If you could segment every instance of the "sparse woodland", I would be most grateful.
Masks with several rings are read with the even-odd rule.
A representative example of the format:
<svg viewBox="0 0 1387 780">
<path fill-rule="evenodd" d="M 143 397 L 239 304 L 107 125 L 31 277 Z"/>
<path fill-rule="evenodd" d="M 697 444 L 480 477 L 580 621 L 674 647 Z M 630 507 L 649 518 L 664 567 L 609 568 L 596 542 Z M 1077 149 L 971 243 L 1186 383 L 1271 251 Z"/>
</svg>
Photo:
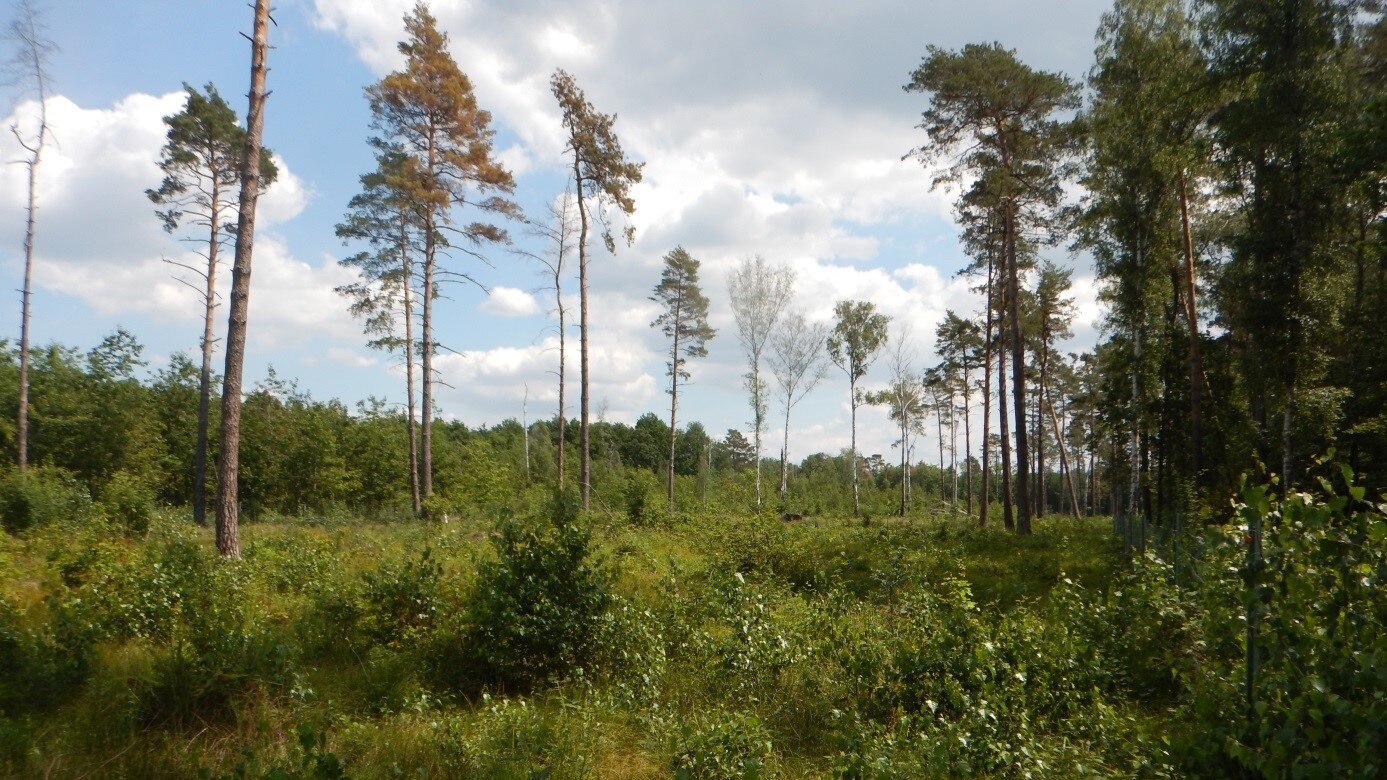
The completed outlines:
<svg viewBox="0 0 1387 780">
<path fill-rule="evenodd" d="M 48 342 L 29 331 L 29 271 L 45 233 L 38 195 L 51 126 L 13 129 L 29 155 L 23 317 L 0 352 L 0 775 L 18 777 L 918 778 L 922 777 L 1373 778 L 1387 773 L 1387 21 L 1369 0 L 1117 0 L 1098 27 L 1091 71 L 1074 75 L 1034 69 L 1003 42 L 924 50 L 900 84 L 918 103 L 917 145 L 899 153 L 951 197 L 979 309 L 947 312 L 940 324 L 892 320 L 872 301 L 838 300 L 832 322 L 812 322 L 791 303 L 797 276 L 786 263 L 748 256 L 721 285 L 700 274 L 698 253 L 673 245 L 650 277 L 669 403 L 628 423 L 605 420 L 592 397 L 591 327 L 610 315 L 589 298 L 589 269 L 628 249 L 639 224 L 642 161 L 621 143 L 622 119 L 591 104 L 577 77 L 559 69 L 550 82 L 569 184 L 544 214 L 523 214 L 461 52 L 422 1 L 404 17 L 403 66 L 365 89 L 372 124 L 358 130 L 376 155 L 336 228 L 355 281 L 337 289 L 370 345 L 399 365 L 400 401 L 313 398 L 284 373 L 241 387 L 257 198 L 278 176 L 260 137 L 274 119 L 274 28 L 266 0 L 255 3 L 249 122 L 226 100 L 244 85 L 188 87 L 147 194 L 151 218 L 198 250 L 199 266 L 171 266 L 206 313 L 187 341 L 198 353 L 151 365 L 135 335 L 120 328 L 89 349 Z M 435 319 L 453 284 L 483 284 L 491 258 L 533 263 L 556 307 L 558 406 L 481 428 L 437 415 L 438 356 L 457 348 Z M 746 427 L 712 432 L 683 411 L 711 339 L 738 342 Z M 852 447 L 791 460 L 791 417 L 808 393 L 848 393 Z M 38 3 L 25 0 L 9 30 L 15 84 L 43 104 L 53 47 Z M 1069 353 L 1079 264 L 1093 267 L 1106 319 L 1092 351 Z M 887 453 L 858 452 L 858 420 L 869 411 L 889 417 L 895 440 Z M 709 325 L 710 298 L 731 302 L 732 327 Z M 224 309 L 215 298 L 218 274 L 235 279 Z M 534 254 L 509 247 L 521 232 L 540 241 Z"/>
</svg>

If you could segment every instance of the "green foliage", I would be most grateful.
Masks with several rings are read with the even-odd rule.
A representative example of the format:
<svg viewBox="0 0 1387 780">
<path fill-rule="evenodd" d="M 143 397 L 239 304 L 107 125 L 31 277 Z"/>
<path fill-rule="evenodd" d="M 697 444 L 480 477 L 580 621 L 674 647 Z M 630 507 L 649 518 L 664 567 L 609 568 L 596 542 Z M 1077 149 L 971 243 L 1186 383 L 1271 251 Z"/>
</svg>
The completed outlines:
<svg viewBox="0 0 1387 780">
<path fill-rule="evenodd" d="M 672 766 L 675 780 L 757 780 L 766 776 L 764 771 L 773 748 L 769 733 L 755 716 L 720 714 L 700 718 L 698 723 L 686 726 L 680 731 L 674 747 Z"/>
<path fill-rule="evenodd" d="M 418 561 L 388 562 L 375 571 L 364 574 L 363 598 L 367 605 L 366 630 L 369 636 L 377 642 L 398 643 L 408 640 L 411 634 L 430 630 L 434 624 L 440 600 L 441 565 L 430 559 L 431 551 L 426 547 Z"/>
<path fill-rule="evenodd" d="M 600 560 L 593 559 L 590 532 L 567 509 L 559 508 L 552 522 L 504 520 L 492 540 L 496 557 L 479 565 L 465 620 L 465 634 L 461 639 L 475 656 L 484 681 L 496 683 L 509 690 L 527 690 L 544 681 L 580 671 L 590 658 L 602 615 L 611 601 L 609 575 Z"/>
<path fill-rule="evenodd" d="M 91 500 L 87 491 L 70 472 L 57 468 L 32 468 L 24 476 L 13 470 L 0 477 L 0 524 L 9 533 L 20 533 L 36 526 L 83 521 L 91 510 Z"/>
<path fill-rule="evenodd" d="M 148 532 L 154 512 L 154 502 L 153 491 L 135 477 L 124 471 L 118 471 L 104 487 L 100 496 L 100 504 L 113 524 L 133 536 L 142 536 Z"/>
</svg>

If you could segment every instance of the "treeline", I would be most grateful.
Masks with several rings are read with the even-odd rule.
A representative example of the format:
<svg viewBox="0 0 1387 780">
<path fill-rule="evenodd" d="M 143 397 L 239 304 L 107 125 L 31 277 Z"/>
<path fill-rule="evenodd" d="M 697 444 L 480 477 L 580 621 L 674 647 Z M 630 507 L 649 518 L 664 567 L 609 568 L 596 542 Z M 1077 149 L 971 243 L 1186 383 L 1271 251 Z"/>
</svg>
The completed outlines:
<svg viewBox="0 0 1387 780">
<path fill-rule="evenodd" d="M 87 351 L 57 344 L 34 350 L 30 357 L 32 399 L 29 480 L 6 477 L 3 500 L 7 526 L 21 526 L 93 500 L 143 513 L 157 506 L 193 507 L 200 369 L 185 353 L 175 353 L 165 367 L 150 368 L 142 356 L 143 348 L 129 332 L 118 330 Z M 317 399 L 272 371 L 245 396 L 241 450 L 242 512 L 251 519 L 343 513 L 389 519 L 411 516 L 405 412 L 374 398 L 350 407 L 337 399 Z M 454 420 L 434 422 L 436 492 L 430 508 L 436 517 L 528 507 L 555 489 L 556 419 L 522 422 L 510 419 L 491 426 L 470 427 Z M 662 480 L 668 469 L 669 425 L 651 412 L 632 424 L 594 421 L 594 500 L 597 508 L 652 523 L 669 515 Z M 679 507 L 744 513 L 755 508 L 755 456 L 752 444 L 736 429 L 714 438 L 696 421 L 676 430 L 673 470 Z M 853 508 L 847 454 L 817 453 L 787 467 L 787 500 L 775 507 L 794 514 L 842 514 Z M 879 515 L 892 511 L 902 472 L 878 455 L 860 461 L 866 511 Z M 17 407 L 18 352 L 11 344 L 0 349 L 0 409 L 10 415 Z M 911 468 L 913 482 L 940 502 L 951 496 L 956 472 L 923 465 Z M 14 427 L 0 427 L 0 446 L 14 448 Z M 212 403 L 211 458 L 217 455 L 216 403 Z M 778 473 L 779 463 L 766 458 L 762 473 Z M 576 493 L 576 473 L 569 472 L 564 487 Z M 576 427 L 565 427 L 569 447 L 576 445 Z"/>
</svg>

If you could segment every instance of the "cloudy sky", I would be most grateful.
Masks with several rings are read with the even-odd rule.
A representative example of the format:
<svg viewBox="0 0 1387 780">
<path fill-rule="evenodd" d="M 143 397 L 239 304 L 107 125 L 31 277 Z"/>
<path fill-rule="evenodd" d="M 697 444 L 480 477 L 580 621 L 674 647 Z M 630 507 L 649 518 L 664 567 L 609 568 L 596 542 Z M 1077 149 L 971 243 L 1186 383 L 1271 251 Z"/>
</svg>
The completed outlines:
<svg viewBox="0 0 1387 780">
<path fill-rule="evenodd" d="M 972 315 L 980 303 L 955 273 L 963 264 L 947 192 L 930 192 L 930 172 L 900 157 L 924 139 L 916 124 L 925 101 L 900 89 L 931 43 L 952 49 L 969 42 L 1000 40 L 1032 65 L 1081 77 L 1091 63 L 1094 31 L 1107 0 L 976 0 L 865 0 L 853 3 L 721 0 L 698 2 L 583 0 L 435 0 L 431 5 L 496 129 L 496 148 L 516 176 L 520 205 L 536 216 L 564 187 L 561 126 L 547 80 L 556 67 L 570 71 L 599 110 L 618 114 L 617 130 L 629 155 L 645 162 L 645 181 L 635 190 L 637 243 L 609 257 L 598 248 L 592 268 L 594 406 L 610 419 L 632 422 L 644 411 L 668 412 L 662 338 L 648 326 L 658 312 L 648 299 L 665 253 L 681 244 L 700 260 L 717 336 L 681 402 L 681 419 L 699 419 L 716 435 L 749 419 L 740 377 L 745 371 L 727 301 L 726 275 L 743 257 L 758 253 L 797 274 L 795 302 L 811 319 L 828 321 L 836 299 L 870 300 L 908 332 L 922 368 L 933 361 L 933 331 L 946 308 Z M 143 191 L 158 184 L 164 117 L 181 109 L 183 83 L 214 83 L 241 114 L 248 75 L 249 8 L 233 0 L 40 0 L 55 43 L 49 116 L 56 140 L 40 172 L 33 338 L 88 347 L 119 325 L 137 334 L 154 369 L 176 352 L 194 352 L 200 330 L 197 300 L 163 260 L 185 257 L 189 248 L 163 232 Z M 352 278 L 336 261 L 349 253 L 332 232 L 372 160 L 363 88 L 401 64 L 395 48 L 411 0 L 283 0 L 276 11 L 265 140 L 281 166 L 281 180 L 262 198 L 252 296 L 247 384 L 263 380 L 270 366 L 317 396 L 354 403 L 371 395 L 403 403 L 403 374 L 383 355 L 364 349 L 359 327 L 332 288 Z M 441 413 L 477 425 L 520 416 L 527 386 L 531 417 L 553 414 L 556 335 L 538 267 L 515 254 L 496 250 L 487 265 L 456 260 L 488 289 L 457 287 L 440 304 L 440 339 L 459 353 L 442 358 Z M 847 382 L 837 370 L 794 412 L 792 455 L 838 450 L 848 443 Z M 6 290 L 20 287 L 25 169 L 0 166 L 0 269 Z M 1079 319 L 1071 350 L 1091 343 L 1098 311 L 1090 275 L 1079 260 L 1060 258 L 1075 267 Z M 888 453 L 891 436 L 883 411 L 867 410 L 860 419 L 863 451 Z M 7 125 L 26 123 L 35 106 L 13 90 L 6 95 Z M 18 338 L 18 294 L 0 305 L 0 334 Z M 6 161 L 22 157 L 9 132 L 0 148 Z M 885 383 L 886 368 L 879 363 L 867 384 Z"/>
</svg>

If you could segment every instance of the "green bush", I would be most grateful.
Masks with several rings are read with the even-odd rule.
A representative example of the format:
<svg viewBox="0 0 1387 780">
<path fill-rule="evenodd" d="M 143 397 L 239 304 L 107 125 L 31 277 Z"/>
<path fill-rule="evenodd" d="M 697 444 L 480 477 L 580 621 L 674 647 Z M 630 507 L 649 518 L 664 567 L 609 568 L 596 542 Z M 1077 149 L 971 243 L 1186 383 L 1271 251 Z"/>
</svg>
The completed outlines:
<svg viewBox="0 0 1387 780">
<path fill-rule="evenodd" d="M 479 566 L 476 581 L 469 599 L 462 642 L 473 656 L 482 680 L 513 690 L 527 690 L 546 679 L 559 677 L 587 663 L 592 656 L 601 618 L 611 601 L 610 576 L 601 562 L 593 560 L 589 531 L 577 520 L 570 508 L 557 510 L 552 521 L 504 521 L 492 541 L 497 556 Z"/>
<path fill-rule="evenodd" d="M 155 509 L 153 491 L 128 472 L 118 471 L 101 490 L 100 504 L 106 515 L 115 527 L 122 529 L 126 534 L 137 537 L 143 536 L 148 532 Z"/>
<path fill-rule="evenodd" d="M 756 780 L 763 777 L 773 746 L 765 726 L 753 715 L 720 714 L 691 726 L 685 726 L 676 737 L 671 767 L 676 780 Z"/>
<path fill-rule="evenodd" d="M 85 677 L 91 656 L 91 648 L 83 636 L 63 625 L 46 622 L 35 628 L 28 625 L 19 609 L 6 600 L 0 598 L 0 716 L 26 711 L 42 710 L 60 701 L 75 690 Z"/>
<path fill-rule="evenodd" d="M 13 470 L 0 479 L 0 525 L 8 532 L 17 534 L 38 526 L 61 522 L 82 522 L 90 516 L 92 507 L 90 495 L 73 474 L 62 469 L 36 466 L 23 475 Z"/>
<path fill-rule="evenodd" d="M 425 547 L 418 561 L 386 562 L 375 571 L 364 574 L 362 595 L 367 606 L 366 614 L 367 634 L 376 641 L 397 644 L 416 634 L 426 632 L 433 627 L 439 606 L 442 566 L 431 559 L 432 551 Z"/>
</svg>

